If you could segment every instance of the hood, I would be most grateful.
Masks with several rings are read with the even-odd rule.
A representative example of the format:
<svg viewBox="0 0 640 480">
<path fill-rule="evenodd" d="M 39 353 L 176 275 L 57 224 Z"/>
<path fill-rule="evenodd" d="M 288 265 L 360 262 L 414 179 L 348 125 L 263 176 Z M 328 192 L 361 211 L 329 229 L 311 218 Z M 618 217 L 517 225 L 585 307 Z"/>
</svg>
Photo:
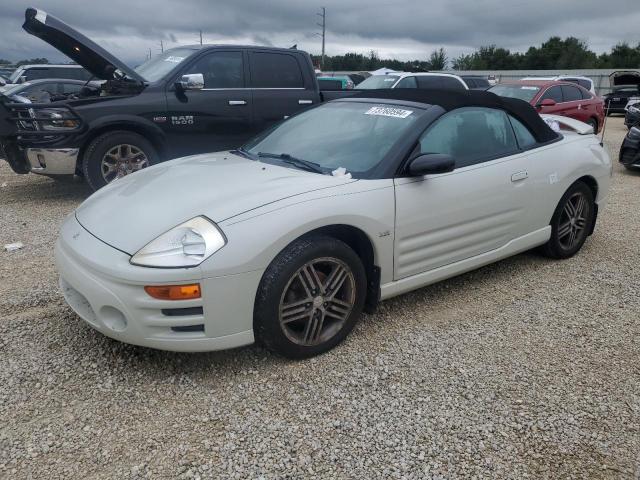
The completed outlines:
<svg viewBox="0 0 640 480">
<path fill-rule="evenodd" d="M 95 193 L 76 210 L 76 218 L 85 229 L 104 242 L 131 255 L 161 234 L 198 215 L 203 215 L 217 223 L 250 210 L 290 197 L 312 191 L 337 187 L 357 180 L 346 177 L 333 177 L 251 160 L 226 152 L 220 152 L 183 158 L 159 164 L 118 180 Z"/>
<path fill-rule="evenodd" d="M 25 22 L 22 29 L 48 43 L 83 67 L 96 77 L 105 80 L 118 80 L 124 75 L 137 82 L 144 82 L 145 80 L 131 68 L 89 39 L 61 21 L 41 10 L 29 8 L 25 11 Z"/>
<path fill-rule="evenodd" d="M 609 77 L 611 86 L 634 85 L 640 85 L 640 71 L 617 71 L 612 73 Z"/>
</svg>

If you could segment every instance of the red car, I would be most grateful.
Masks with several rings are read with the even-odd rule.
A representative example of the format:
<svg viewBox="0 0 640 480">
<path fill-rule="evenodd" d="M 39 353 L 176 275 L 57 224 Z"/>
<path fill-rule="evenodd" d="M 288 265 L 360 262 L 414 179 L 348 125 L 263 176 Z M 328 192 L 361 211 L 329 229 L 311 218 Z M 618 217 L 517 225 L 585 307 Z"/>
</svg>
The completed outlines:
<svg viewBox="0 0 640 480">
<path fill-rule="evenodd" d="M 487 90 L 501 96 L 518 98 L 526 101 L 533 105 L 539 113 L 560 115 L 570 117 L 591 125 L 596 133 L 601 130 L 604 120 L 604 103 L 603 99 L 592 94 L 587 90 L 572 82 L 537 80 L 525 80 L 495 85 Z"/>
</svg>

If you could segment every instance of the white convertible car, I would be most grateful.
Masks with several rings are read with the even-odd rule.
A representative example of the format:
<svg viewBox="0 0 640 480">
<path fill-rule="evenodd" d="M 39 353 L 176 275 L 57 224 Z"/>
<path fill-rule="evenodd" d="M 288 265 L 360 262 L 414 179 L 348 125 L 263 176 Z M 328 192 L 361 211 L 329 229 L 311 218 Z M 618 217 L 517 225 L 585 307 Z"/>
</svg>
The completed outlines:
<svg viewBox="0 0 640 480">
<path fill-rule="evenodd" d="M 334 347 L 349 334 L 363 311 L 373 309 L 378 302 L 536 247 L 551 258 L 567 258 L 577 253 L 592 232 L 607 194 L 612 169 L 609 157 L 589 128 L 556 132 L 525 102 L 482 92 L 391 91 L 366 93 L 320 105 L 290 118 L 238 150 L 187 157 L 160 164 L 121 179 L 92 195 L 65 222 L 55 249 L 61 287 L 68 304 L 93 328 L 112 338 L 132 344 L 175 351 L 204 351 L 236 347 L 260 341 L 273 351 L 292 358 L 310 357 Z"/>
</svg>

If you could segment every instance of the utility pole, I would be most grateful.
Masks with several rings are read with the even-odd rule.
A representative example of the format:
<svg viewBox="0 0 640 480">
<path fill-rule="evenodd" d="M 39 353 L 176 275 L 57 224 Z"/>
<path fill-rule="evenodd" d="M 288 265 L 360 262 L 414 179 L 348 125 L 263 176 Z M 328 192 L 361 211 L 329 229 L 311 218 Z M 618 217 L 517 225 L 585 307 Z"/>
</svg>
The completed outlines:
<svg viewBox="0 0 640 480">
<path fill-rule="evenodd" d="M 164 52 L 163 45 L 163 41 L 161 38 L 160 43 L 161 52 Z"/>
<path fill-rule="evenodd" d="M 200 45 L 204 44 L 203 43 L 202 36 L 202 30 L 199 30 L 200 38 Z"/>
<path fill-rule="evenodd" d="M 325 58 L 325 43 L 326 21 L 326 8 L 321 6 L 322 13 L 317 13 L 316 15 L 322 18 L 322 23 L 318 23 L 316 24 L 322 28 L 322 33 L 316 35 L 320 35 L 322 39 L 322 45 L 321 64 L 321 68 L 325 67 L 324 66 Z"/>
<path fill-rule="evenodd" d="M 153 58 L 152 57 L 151 48 L 149 48 L 149 59 Z"/>
</svg>

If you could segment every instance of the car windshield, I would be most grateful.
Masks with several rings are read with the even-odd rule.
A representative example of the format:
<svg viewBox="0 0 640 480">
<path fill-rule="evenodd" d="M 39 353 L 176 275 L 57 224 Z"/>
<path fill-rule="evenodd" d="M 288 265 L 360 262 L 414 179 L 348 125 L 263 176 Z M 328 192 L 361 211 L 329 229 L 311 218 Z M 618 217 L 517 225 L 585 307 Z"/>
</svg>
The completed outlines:
<svg viewBox="0 0 640 480">
<path fill-rule="evenodd" d="M 290 163 L 274 157 L 284 154 L 283 159 L 294 158 L 313 163 L 327 173 L 342 167 L 349 173 L 362 174 L 371 170 L 379 164 L 397 141 L 405 134 L 423 113 L 422 109 L 385 104 L 344 101 L 328 103 L 299 114 L 283 122 L 270 131 L 249 142 L 243 150 L 261 160 L 293 167 L 296 167 Z"/>
<path fill-rule="evenodd" d="M 400 77 L 396 75 L 375 75 L 368 78 L 359 84 L 358 85 L 358 89 L 385 89 L 392 88 L 393 86 Z"/>
<path fill-rule="evenodd" d="M 18 93 L 27 87 L 31 85 L 31 83 L 27 82 L 21 84 L 13 86 L 7 89 L 3 92 L 4 95 L 9 96 L 13 95 Z"/>
<path fill-rule="evenodd" d="M 146 80 L 150 82 L 155 82 L 163 78 L 180 64 L 187 58 L 194 53 L 194 49 L 182 48 L 177 48 L 166 51 L 159 55 L 154 57 L 135 68 L 135 71 L 139 74 Z"/>
<path fill-rule="evenodd" d="M 499 96 L 515 98 L 530 102 L 540 90 L 540 87 L 529 85 L 506 85 L 496 85 L 487 90 Z"/>
</svg>

